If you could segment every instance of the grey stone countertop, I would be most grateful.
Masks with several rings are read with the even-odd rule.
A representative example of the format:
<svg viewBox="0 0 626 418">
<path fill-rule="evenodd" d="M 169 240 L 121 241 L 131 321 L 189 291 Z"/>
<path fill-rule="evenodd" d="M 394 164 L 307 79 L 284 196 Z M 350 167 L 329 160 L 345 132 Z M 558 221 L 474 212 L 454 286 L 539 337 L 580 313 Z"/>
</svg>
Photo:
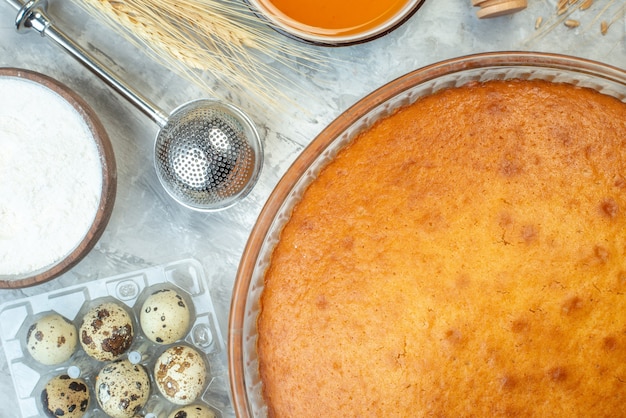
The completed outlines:
<svg viewBox="0 0 626 418">
<path fill-rule="evenodd" d="M 61 81 L 82 96 L 97 113 L 108 132 L 115 152 L 118 170 L 118 193 L 111 219 L 103 235 L 92 251 L 70 271 L 45 284 L 16 290 L 0 290 L 0 304 L 66 287 L 186 258 L 198 259 L 204 269 L 217 314 L 219 326 L 225 340 L 233 285 L 239 262 L 249 234 L 264 203 L 281 177 L 300 153 L 328 124 L 365 95 L 406 73 L 443 60 L 470 54 L 495 51 L 537 51 L 572 55 L 626 68 L 626 29 L 625 6 L 622 1 L 596 0 L 590 10 L 573 12 L 568 18 L 580 20 L 579 27 L 568 28 L 556 13 L 556 0 L 529 0 L 527 8 L 515 14 L 482 20 L 478 19 L 470 0 L 426 0 L 420 9 L 403 25 L 387 35 L 363 44 L 336 48 L 301 45 L 316 57 L 312 66 L 301 60 L 292 68 L 274 65 L 294 85 L 286 87 L 287 81 L 264 86 L 267 92 L 280 91 L 290 98 L 281 104 L 258 106 L 249 102 L 241 91 L 224 88 L 210 73 L 206 74 L 207 82 L 214 86 L 213 94 L 222 96 L 244 110 L 258 126 L 264 146 L 264 167 L 257 185 L 245 199 L 230 209 L 213 213 L 201 213 L 184 208 L 169 197 L 162 189 L 153 168 L 153 142 L 159 127 L 117 95 L 86 69 L 51 43 L 36 34 L 17 34 L 14 25 L 16 11 L 7 3 L 0 0 L 0 67 L 17 67 L 37 71 Z M 66 33 L 109 65 L 124 79 L 165 109 L 172 109 L 192 99 L 207 96 L 196 85 L 178 76 L 143 53 L 112 29 L 86 13 L 72 1 L 51 0 L 48 13 Z M 4 354 L 0 354 L 0 417 L 20 416 L 8 364 Z M 600 20 L 606 20 L 610 25 L 605 35 L 600 33 Z M 542 16 L 542 26 L 536 29 L 536 19 Z M 282 36 L 270 30 L 267 36 Z M 1 93 L 0 100 L 10 100 Z"/>
</svg>

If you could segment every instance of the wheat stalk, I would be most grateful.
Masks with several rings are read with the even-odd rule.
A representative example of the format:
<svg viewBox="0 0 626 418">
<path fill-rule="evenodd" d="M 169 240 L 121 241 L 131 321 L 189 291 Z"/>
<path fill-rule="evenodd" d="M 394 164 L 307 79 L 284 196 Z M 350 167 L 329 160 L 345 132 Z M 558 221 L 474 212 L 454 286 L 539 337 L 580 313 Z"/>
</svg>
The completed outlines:
<svg viewBox="0 0 626 418">
<path fill-rule="evenodd" d="M 543 19 L 541 19 L 542 24 L 536 26 L 536 32 L 528 41 L 529 43 L 542 38 L 550 33 L 555 29 L 563 25 L 568 26 L 567 22 L 576 14 L 580 16 L 587 15 L 592 17 L 591 21 L 583 27 L 584 32 L 590 30 L 594 27 L 599 31 L 601 31 L 597 25 L 598 20 L 602 19 L 603 24 L 608 28 L 626 14 L 626 3 L 617 3 L 624 0 L 605 0 L 603 6 L 601 0 L 596 0 L 592 1 L 586 0 L 559 0 L 554 7 L 554 12 L 543 24 Z M 592 12 L 588 9 L 597 2 L 603 7 L 592 16 Z M 578 22 L 578 18 L 572 21 Z"/>
<path fill-rule="evenodd" d="M 296 71 L 301 66 L 320 65 L 321 54 L 274 32 L 259 21 L 243 3 L 231 1 L 206 0 L 73 0 L 93 16 L 97 17 L 144 51 L 156 61 L 181 75 L 212 95 L 216 94 L 207 79 L 208 72 L 257 103 L 274 105 L 289 99 L 287 92 L 269 90 L 266 86 L 285 85 L 284 78 L 272 62 Z M 297 88 L 292 82 L 286 90 Z"/>
</svg>

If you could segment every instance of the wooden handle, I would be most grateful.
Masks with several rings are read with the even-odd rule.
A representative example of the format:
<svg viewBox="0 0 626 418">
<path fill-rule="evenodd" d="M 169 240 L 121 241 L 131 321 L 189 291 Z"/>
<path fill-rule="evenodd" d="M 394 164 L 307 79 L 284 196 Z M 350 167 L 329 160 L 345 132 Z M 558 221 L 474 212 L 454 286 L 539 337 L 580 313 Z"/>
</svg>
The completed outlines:
<svg viewBox="0 0 626 418">
<path fill-rule="evenodd" d="M 490 18 L 500 16 L 517 12 L 526 8 L 527 6 L 527 0 L 472 0 L 472 5 L 481 8 L 476 13 L 479 18 Z"/>
</svg>

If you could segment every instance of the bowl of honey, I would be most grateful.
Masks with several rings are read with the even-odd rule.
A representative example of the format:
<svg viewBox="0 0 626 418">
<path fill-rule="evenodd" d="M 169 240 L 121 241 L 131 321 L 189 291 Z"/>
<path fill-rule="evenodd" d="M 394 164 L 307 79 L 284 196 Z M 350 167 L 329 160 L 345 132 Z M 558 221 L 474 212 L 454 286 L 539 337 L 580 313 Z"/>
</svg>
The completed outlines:
<svg viewBox="0 0 626 418">
<path fill-rule="evenodd" d="M 425 0 L 384 0 L 370 1 L 346 0 L 341 1 L 331 0 L 247 0 L 252 9 L 272 27 L 283 34 L 307 43 L 325 46 L 339 46 L 356 44 L 372 40 L 391 32 L 411 17 Z"/>
</svg>

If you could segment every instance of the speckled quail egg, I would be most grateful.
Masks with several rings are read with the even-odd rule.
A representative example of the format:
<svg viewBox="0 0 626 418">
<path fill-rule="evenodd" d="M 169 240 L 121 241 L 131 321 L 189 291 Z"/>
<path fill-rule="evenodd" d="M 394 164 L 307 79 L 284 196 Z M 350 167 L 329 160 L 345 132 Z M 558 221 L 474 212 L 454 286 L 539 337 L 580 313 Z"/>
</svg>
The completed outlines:
<svg viewBox="0 0 626 418">
<path fill-rule="evenodd" d="M 172 289 L 160 289 L 148 296 L 142 306 L 140 313 L 140 323 L 143 331 L 148 339 L 159 344 L 170 344 L 184 337 L 188 331 L 191 317 L 190 307 L 186 301 L 179 293 Z"/>
<path fill-rule="evenodd" d="M 116 303 L 112 302 L 104 302 L 90 309 L 83 318 L 80 328 L 80 343 L 87 354 L 97 360 L 102 361 L 109 361 L 117 359 L 129 349 L 132 343 L 134 335 L 132 320 L 129 314 L 123 307 Z"/>
<path fill-rule="evenodd" d="M 160 355 L 156 362 L 154 369 L 154 379 L 157 387 L 163 396 L 168 400 L 175 404 L 182 405 L 187 405 L 193 403 L 201 394 L 204 388 L 206 381 L 208 372 L 206 363 L 201 354 L 194 348 L 184 345 L 177 345 L 169 348 Z"/>
<path fill-rule="evenodd" d="M 96 378 L 95 387 L 96 396 L 98 403 L 104 412 L 111 417 L 116 418 L 127 418 L 134 417 L 143 407 L 149 398 L 150 392 L 150 380 L 146 370 L 141 364 L 133 364 L 129 361 L 125 359 L 113 362 L 102 368 Z"/>
<path fill-rule="evenodd" d="M 41 400 L 43 411 L 48 417 L 53 417 L 74 418 L 83 417 L 89 407 L 90 399 L 90 392 L 84 380 L 71 378 L 67 375 L 61 375 L 53 378 L 46 384 L 41 394 Z"/>
<path fill-rule="evenodd" d="M 68 360 L 75 351 L 78 342 L 76 327 L 69 320 L 57 313 L 52 313 L 44 316 L 31 325 L 28 330 L 26 338 L 26 342 L 27 350 L 35 360 L 44 365 L 54 365 L 62 363 Z"/>
<path fill-rule="evenodd" d="M 208 406 L 197 404 L 182 407 L 171 412 L 168 418 L 216 418 L 216 415 Z"/>
</svg>

